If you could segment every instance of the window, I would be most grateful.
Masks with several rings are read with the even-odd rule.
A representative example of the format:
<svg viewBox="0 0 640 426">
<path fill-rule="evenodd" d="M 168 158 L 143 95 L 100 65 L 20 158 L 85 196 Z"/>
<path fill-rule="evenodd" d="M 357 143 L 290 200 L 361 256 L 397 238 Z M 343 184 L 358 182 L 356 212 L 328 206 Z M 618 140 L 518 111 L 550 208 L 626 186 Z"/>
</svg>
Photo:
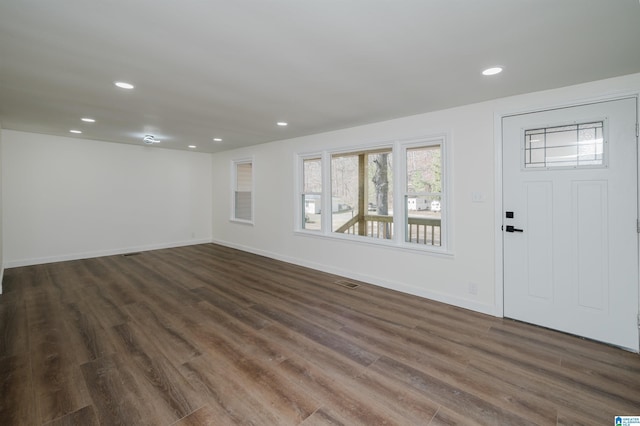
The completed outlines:
<svg viewBox="0 0 640 426">
<path fill-rule="evenodd" d="M 405 241 L 409 243 L 423 244 L 437 246 L 442 246 L 441 231 L 442 213 L 444 206 L 442 195 L 443 191 L 442 178 L 442 150 L 441 143 L 435 141 L 433 144 L 422 146 L 406 148 L 406 182 L 404 198 L 405 202 Z"/>
<path fill-rule="evenodd" d="M 320 156 L 316 158 L 303 158 L 302 163 L 303 184 L 301 198 L 302 206 L 301 210 L 303 214 L 301 227 L 306 230 L 320 231 L 322 227 L 322 162 Z"/>
<path fill-rule="evenodd" d="M 385 148 L 373 150 L 335 154 L 331 156 L 332 207 L 332 231 L 336 233 L 344 233 L 377 238 L 393 239 L 393 185 L 392 148 Z"/>
<path fill-rule="evenodd" d="M 232 220 L 247 222 L 251 223 L 253 220 L 253 185 L 252 160 L 234 160 L 232 169 L 234 174 L 233 181 L 232 210 Z"/>
<path fill-rule="evenodd" d="M 317 235 L 335 238 L 350 239 L 377 244 L 446 253 L 448 249 L 446 220 L 449 213 L 446 180 L 445 136 L 438 136 L 433 138 L 408 141 L 397 141 L 392 144 L 347 151 L 326 152 L 299 157 L 297 204 L 301 221 L 297 226 L 298 230 L 313 231 Z"/>
<path fill-rule="evenodd" d="M 604 156 L 603 121 L 585 123 L 525 130 L 524 139 L 524 166 L 528 169 L 539 169 L 563 167 L 569 167 L 574 168 L 578 167 L 599 166 L 604 165 Z"/>
</svg>

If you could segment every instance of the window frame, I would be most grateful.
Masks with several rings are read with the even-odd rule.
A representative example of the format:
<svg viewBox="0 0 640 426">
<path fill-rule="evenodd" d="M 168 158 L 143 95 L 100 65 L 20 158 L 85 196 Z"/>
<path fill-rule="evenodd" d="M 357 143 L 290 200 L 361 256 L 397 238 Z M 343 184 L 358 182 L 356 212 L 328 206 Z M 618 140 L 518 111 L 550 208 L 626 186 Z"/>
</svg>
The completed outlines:
<svg viewBox="0 0 640 426">
<path fill-rule="evenodd" d="M 451 216 L 452 216 L 451 184 L 452 169 L 449 153 L 451 149 L 451 136 L 447 133 L 439 133 L 428 136 L 347 147 L 328 149 L 319 152 L 296 154 L 295 214 L 295 233 L 306 236 L 361 243 L 438 255 L 453 256 Z M 303 186 L 303 160 L 314 158 L 321 158 L 323 190 L 321 197 L 323 205 L 331 205 L 333 191 L 331 173 L 331 159 L 336 155 L 363 152 L 371 153 L 372 151 L 390 149 L 392 154 L 393 192 L 393 221 L 394 231 L 391 239 L 387 239 L 332 232 L 332 214 L 322 214 L 321 231 L 304 229 L 301 220 L 303 212 L 301 195 Z M 405 241 L 408 211 L 405 199 L 407 184 L 407 159 L 406 154 L 408 149 L 432 146 L 440 144 L 441 154 L 441 182 L 442 186 L 441 197 L 441 246 L 435 246 Z"/>
<path fill-rule="evenodd" d="M 400 143 L 401 158 L 402 163 L 401 170 L 399 200 L 402 204 L 402 226 L 401 235 L 403 243 L 410 246 L 415 246 L 419 249 L 428 249 L 428 251 L 450 252 L 450 237 L 449 222 L 450 212 L 449 179 L 451 172 L 451 168 L 448 163 L 446 146 L 448 140 L 447 135 L 438 135 L 432 137 L 411 141 L 407 141 Z M 435 145 L 440 147 L 441 186 L 440 197 L 441 212 L 440 219 L 440 245 L 420 245 L 419 243 L 406 241 L 409 215 L 409 209 L 405 201 L 409 195 L 425 195 L 433 196 L 434 193 L 409 193 L 408 188 L 407 172 L 408 168 L 407 163 L 407 151 L 414 149 L 434 147 Z"/>
<path fill-rule="evenodd" d="M 246 157 L 248 158 L 233 159 L 231 162 L 231 202 L 230 221 L 250 225 L 254 225 L 255 217 L 255 167 L 253 157 Z M 250 212 L 251 218 L 249 219 L 241 218 L 237 217 L 236 200 L 236 194 L 239 192 L 248 192 L 246 191 L 238 191 L 238 166 L 247 164 L 251 165 L 251 177 L 250 184 L 251 188 L 250 193 Z"/>
<path fill-rule="evenodd" d="M 535 172 L 549 171 L 572 170 L 595 169 L 607 169 L 609 159 L 608 144 L 608 127 L 609 129 L 608 117 L 592 117 L 594 118 L 577 121 L 552 123 L 538 126 L 532 126 L 521 130 L 521 160 L 520 169 L 525 172 Z M 579 132 L 579 126 L 593 123 L 601 123 L 602 145 L 602 162 L 598 164 L 593 164 L 581 165 L 578 160 L 576 165 L 549 166 L 546 161 L 544 166 L 536 167 L 528 167 L 526 159 L 527 144 L 526 137 L 528 132 L 535 130 L 544 130 L 556 128 L 576 126 Z"/>
<path fill-rule="evenodd" d="M 298 232 L 308 233 L 317 235 L 323 233 L 326 228 L 325 214 L 321 210 L 320 217 L 320 229 L 309 229 L 304 227 L 305 223 L 304 219 L 306 212 L 304 204 L 304 195 L 309 194 L 320 195 L 321 205 L 325 205 L 324 193 L 326 192 L 326 174 L 324 166 L 325 162 L 325 157 L 323 152 L 314 152 L 312 153 L 297 154 L 296 157 L 297 176 L 295 188 L 295 231 Z M 310 160 L 320 160 L 321 183 L 322 189 L 320 193 L 308 193 L 304 192 L 304 162 Z"/>
</svg>

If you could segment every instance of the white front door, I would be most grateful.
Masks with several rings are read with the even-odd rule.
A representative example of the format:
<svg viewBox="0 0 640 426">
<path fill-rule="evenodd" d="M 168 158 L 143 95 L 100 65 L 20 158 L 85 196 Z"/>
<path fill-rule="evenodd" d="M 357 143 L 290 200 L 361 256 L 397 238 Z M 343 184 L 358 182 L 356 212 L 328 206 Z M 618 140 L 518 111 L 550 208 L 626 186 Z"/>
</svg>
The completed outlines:
<svg viewBox="0 0 640 426">
<path fill-rule="evenodd" d="M 512 116 L 503 118 L 503 180 L 504 316 L 639 351 L 638 311 L 638 188 L 636 134 L 636 97 Z"/>
</svg>

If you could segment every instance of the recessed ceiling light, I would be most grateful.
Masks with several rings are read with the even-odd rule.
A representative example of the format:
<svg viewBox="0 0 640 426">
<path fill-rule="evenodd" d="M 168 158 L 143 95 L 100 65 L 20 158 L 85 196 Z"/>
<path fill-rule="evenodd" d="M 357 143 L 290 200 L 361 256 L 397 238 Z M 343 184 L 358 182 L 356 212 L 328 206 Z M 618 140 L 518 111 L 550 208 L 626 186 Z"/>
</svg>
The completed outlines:
<svg viewBox="0 0 640 426">
<path fill-rule="evenodd" d="M 282 122 L 277 122 L 277 125 L 283 127 L 287 126 L 289 124 L 286 122 L 284 122 L 280 121 Z"/>
<path fill-rule="evenodd" d="M 117 87 L 124 89 L 133 89 L 134 87 L 132 84 L 125 82 L 118 81 L 114 83 Z"/>
<path fill-rule="evenodd" d="M 492 68 L 485 69 L 482 73 L 483 75 L 488 76 L 495 75 L 500 73 L 504 70 L 503 69 L 502 67 L 490 67 Z"/>
<path fill-rule="evenodd" d="M 84 117 L 86 118 L 81 118 L 81 119 L 83 122 L 94 123 L 96 120 L 92 118 Z"/>
<path fill-rule="evenodd" d="M 213 141 L 216 142 L 222 142 L 222 139 L 220 138 L 213 138 Z"/>
<path fill-rule="evenodd" d="M 189 145 L 188 148 L 195 149 L 193 148 L 197 148 L 197 146 L 193 145 Z"/>
<path fill-rule="evenodd" d="M 81 134 L 82 132 L 83 131 L 73 129 L 68 132 L 76 134 Z"/>
</svg>

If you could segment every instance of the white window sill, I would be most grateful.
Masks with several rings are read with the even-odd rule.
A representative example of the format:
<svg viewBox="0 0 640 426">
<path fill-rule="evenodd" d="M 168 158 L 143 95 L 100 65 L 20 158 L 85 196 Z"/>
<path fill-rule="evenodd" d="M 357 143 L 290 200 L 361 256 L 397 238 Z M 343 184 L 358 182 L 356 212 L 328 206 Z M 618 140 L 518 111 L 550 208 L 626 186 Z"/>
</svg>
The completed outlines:
<svg viewBox="0 0 640 426">
<path fill-rule="evenodd" d="M 254 226 L 254 221 L 247 220 L 234 218 L 230 218 L 229 221 L 233 223 L 236 223 L 250 226 Z"/>
<path fill-rule="evenodd" d="M 389 249 L 406 251 L 450 258 L 454 257 L 454 252 L 441 247 L 428 246 L 417 244 L 408 243 L 362 236 L 337 234 L 335 233 L 326 234 L 319 231 L 301 230 L 295 230 L 294 234 L 299 236 L 326 239 L 336 241 L 341 241 L 370 246 L 374 246 Z"/>
</svg>

